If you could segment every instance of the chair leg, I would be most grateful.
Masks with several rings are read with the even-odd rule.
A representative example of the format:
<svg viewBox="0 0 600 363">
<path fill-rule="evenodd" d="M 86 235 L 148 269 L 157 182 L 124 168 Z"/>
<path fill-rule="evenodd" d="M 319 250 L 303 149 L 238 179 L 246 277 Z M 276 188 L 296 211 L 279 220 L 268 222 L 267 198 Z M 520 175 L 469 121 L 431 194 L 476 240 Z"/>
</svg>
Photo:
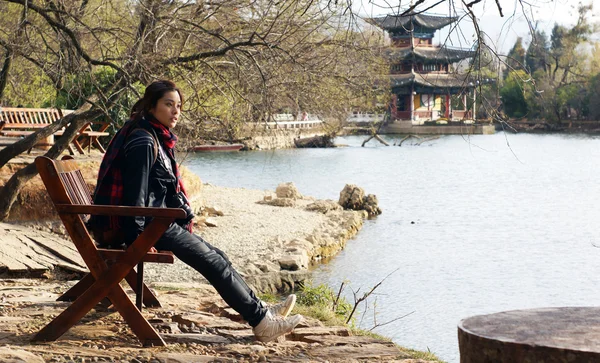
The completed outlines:
<svg viewBox="0 0 600 363">
<path fill-rule="evenodd" d="M 97 138 L 94 138 L 94 142 L 93 143 L 95 147 L 103 153 L 107 152 L 106 151 L 102 145 L 98 140 Z"/>
<path fill-rule="evenodd" d="M 96 281 L 66 309 L 43 328 L 33 337 L 33 341 L 54 341 L 68 330 L 93 308 L 103 297 L 108 297 L 114 306 L 144 346 L 157 345 L 164 346 L 165 342 L 132 302 L 119 284 L 131 271 L 134 267 L 144 256 L 151 247 L 170 225 L 173 219 L 165 218 L 155 218 L 144 230 L 136 240 L 129 246 L 124 254 L 109 268 L 105 261 L 101 258 L 94 246 L 80 252 Z M 79 236 L 72 232 L 76 231 L 70 222 L 81 221 L 79 216 L 60 215 L 72 237 Z M 87 235 L 88 241 L 91 245 L 91 239 Z"/>
<path fill-rule="evenodd" d="M 88 273 L 78 282 L 67 291 L 60 296 L 56 301 L 73 301 L 89 288 L 95 281 L 94 276 L 90 273 Z"/>
<path fill-rule="evenodd" d="M 138 309 L 138 310 L 142 311 L 142 302 L 144 289 L 143 288 L 144 285 L 143 280 L 143 262 L 140 262 L 137 266 L 137 274 L 136 305 Z"/>
<path fill-rule="evenodd" d="M 78 298 L 65 310 L 43 328 L 33 337 L 32 341 L 53 341 L 62 335 L 76 323 L 95 305 L 104 297 L 107 292 L 107 286 L 101 283 L 96 282 Z M 164 346 L 165 343 L 157 332 L 145 319 L 126 294 L 118 284 L 110 288 L 108 292 L 108 296 L 117 310 L 144 346 Z"/>
<path fill-rule="evenodd" d="M 156 296 L 148 287 L 145 283 L 142 283 L 143 293 L 143 298 L 142 296 L 143 304 L 147 307 L 162 307 L 161 303 Z M 125 278 L 127 282 L 134 291 L 138 292 L 138 279 L 136 271 L 131 270 Z"/>
<path fill-rule="evenodd" d="M 57 299 L 57 301 L 73 301 L 86 291 L 94 282 L 95 280 L 91 274 L 87 274 L 76 284 Z M 162 306 L 156 295 L 150 290 L 146 284 L 142 282 L 141 286 L 143 290 L 141 297 L 143 304 L 147 307 L 162 307 Z M 136 304 L 139 310 L 142 310 L 137 300 L 137 294 L 139 283 L 138 284 L 139 279 L 137 272 L 132 269 L 126 277 L 126 280 L 130 286 L 136 293 Z M 104 300 L 100 302 L 106 307 L 111 305 Z M 143 276 L 141 280 L 143 281 Z"/>
</svg>

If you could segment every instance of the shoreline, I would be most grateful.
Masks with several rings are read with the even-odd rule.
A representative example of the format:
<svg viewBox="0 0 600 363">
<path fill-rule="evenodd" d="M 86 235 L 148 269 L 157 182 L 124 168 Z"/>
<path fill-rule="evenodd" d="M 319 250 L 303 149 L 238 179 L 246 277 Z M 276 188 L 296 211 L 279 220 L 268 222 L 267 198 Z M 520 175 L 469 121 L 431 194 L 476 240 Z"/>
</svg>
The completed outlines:
<svg viewBox="0 0 600 363">
<path fill-rule="evenodd" d="M 274 192 L 241 188 L 232 188 L 203 184 L 201 196 L 191 201 L 195 210 L 208 211 L 207 225 L 203 225 L 201 216 L 194 231 L 209 243 L 225 252 L 233 265 L 253 288 L 260 293 L 281 293 L 293 290 L 296 286 L 311 277 L 310 267 L 322 260 L 331 258 L 344 248 L 349 239 L 355 236 L 362 226 L 365 215 L 362 211 L 334 210 L 324 212 L 306 210 L 316 203 L 322 203 L 311 197 L 293 198 L 277 198 Z M 177 260 L 176 266 L 151 265 L 146 271 L 149 280 L 166 281 L 177 274 L 177 281 L 206 282 L 197 272 Z M 276 206 L 263 203 L 265 199 L 273 200 L 290 199 L 289 206 Z"/>
<path fill-rule="evenodd" d="M 98 307 L 54 343 L 30 344 L 31 337 L 54 316 L 69 304 L 55 301 L 60 294 L 74 284 L 86 269 L 70 241 L 61 238 L 62 223 L 52 219 L 51 205 L 40 211 L 47 193 L 39 181 L 31 183 L 18 203 L 34 201 L 40 214 L 32 214 L 29 206 L 15 214 L 35 219 L 44 215 L 45 221 L 1 223 L 0 252 L 10 246 L 32 260 L 43 254 L 43 248 L 26 250 L 31 244 L 28 239 L 34 240 L 38 246 L 46 241 L 56 248 L 70 249 L 71 263 L 61 262 L 32 269 L 25 262 L 23 272 L 12 275 L 3 273 L 0 280 L 0 359 L 17 356 L 28 362 L 111 361 L 169 362 L 208 361 L 267 361 L 280 362 L 312 360 L 337 362 L 356 361 L 380 361 L 435 362 L 440 361 L 426 353 L 403 348 L 382 337 L 369 335 L 339 323 L 329 326 L 309 315 L 299 327 L 283 341 L 265 344 L 256 342 L 249 327 L 241 321 L 241 317 L 226 305 L 211 286 L 205 283 L 201 275 L 176 259 L 175 265 L 145 264 L 146 283 L 156 292 L 163 304 L 163 308 L 144 309 L 144 314 L 167 341 L 166 347 L 140 349 L 139 343 L 114 309 Z M 226 253 L 234 265 L 257 292 L 267 294 L 291 290 L 311 276 L 311 265 L 336 255 L 361 228 L 367 212 L 342 210 L 337 201 L 316 199 L 297 195 L 278 197 L 276 192 L 270 191 L 220 187 L 202 183 L 196 177 L 192 205 L 198 212 L 195 232 Z M 95 169 L 87 165 L 86 172 Z M 132 290 L 125 288 L 132 298 Z M 93 173 L 85 179 L 94 178 Z"/>
</svg>

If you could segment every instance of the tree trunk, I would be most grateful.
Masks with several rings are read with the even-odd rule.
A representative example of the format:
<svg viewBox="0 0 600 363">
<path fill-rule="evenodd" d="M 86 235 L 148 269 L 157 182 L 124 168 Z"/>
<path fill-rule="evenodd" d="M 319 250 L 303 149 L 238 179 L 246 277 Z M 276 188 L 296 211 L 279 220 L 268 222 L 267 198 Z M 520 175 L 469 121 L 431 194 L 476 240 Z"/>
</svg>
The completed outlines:
<svg viewBox="0 0 600 363">
<path fill-rule="evenodd" d="M 3 96 L 5 90 L 8 78 L 9 71 L 11 67 L 13 55 L 13 52 L 9 49 L 7 49 L 4 58 L 4 62 L 1 70 L 0 71 L 0 100 Z"/>
</svg>

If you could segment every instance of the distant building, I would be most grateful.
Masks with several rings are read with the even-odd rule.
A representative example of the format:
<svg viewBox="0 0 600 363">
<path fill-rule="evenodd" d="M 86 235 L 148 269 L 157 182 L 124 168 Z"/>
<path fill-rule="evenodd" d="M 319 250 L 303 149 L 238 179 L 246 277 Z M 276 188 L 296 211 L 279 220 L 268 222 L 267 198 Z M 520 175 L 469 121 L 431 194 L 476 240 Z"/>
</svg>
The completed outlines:
<svg viewBox="0 0 600 363">
<path fill-rule="evenodd" d="M 436 45 L 432 43 L 435 31 L 457 21 L 459 17 L 450 17 L 419 14 L 410 14 L 405 16 L 388 15 L 383 17 L 368 19 L 370 23 L 388 32 L 391 39 L 391 47 L 385 51 L 391 65 L 390 75 L 392 92 L 391 119 L 406 126 L 421 125 L 426 121 L 440 121 L 444 119 L 448 121 L 462 121 L 473 122 L 474 110 L 467 110 L 467 94 L 475 95 L 474 85 L 465 74 L 460 74 L 451 70 L 451 64 L 475 56 L 475 51 Z M 455 111 L 452 107 L 452 98 L 456 98 L 454 104 L 460 104 Z"/>
</svg>

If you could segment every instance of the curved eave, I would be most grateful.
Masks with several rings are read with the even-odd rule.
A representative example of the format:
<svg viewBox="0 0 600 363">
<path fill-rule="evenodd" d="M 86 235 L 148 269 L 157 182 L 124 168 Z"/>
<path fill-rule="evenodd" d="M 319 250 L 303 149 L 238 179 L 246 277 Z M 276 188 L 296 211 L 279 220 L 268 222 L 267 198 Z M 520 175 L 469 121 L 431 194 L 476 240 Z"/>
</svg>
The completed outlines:
<svg viewBox="0 0 600 363">
<path fill-rule="evenodd" d="M 475 57 L 475 52 L 473 51 L 461 49 L 452 49 L 443 47 L 439 48 L 420 48 L 418 47 L 414 49 L 408 48 L 398 48 L 386 50 L 385 53 L 386 57 L 390 60 L 400 60 L 412 57 L 422 60 L 441 60 L 453 63 L 465 59 Z"/>
<path fill-rule="evenodd" d="M 468 74 L 460 75 L 462 74 L 437 74 L 433 73 L 423 74 L 406 74 L 390 75 L 391 88 L 409 86 L 412 84 L 426 87 L 439 88 L 473 88 L 474 86 Z"/>
<path fill-rule="evenodd" d="M 457 21 L 459 17 L 449 17 L 419 14 L 414 15 L 409 15 L 401 16 L 387 15 L 383 17 L 365 19 L 367 22 L 388 31 L 405 28 L 412 16 L 413 23 L 425 28 L 437 30 L 442 28 Z"/>
</svg>

